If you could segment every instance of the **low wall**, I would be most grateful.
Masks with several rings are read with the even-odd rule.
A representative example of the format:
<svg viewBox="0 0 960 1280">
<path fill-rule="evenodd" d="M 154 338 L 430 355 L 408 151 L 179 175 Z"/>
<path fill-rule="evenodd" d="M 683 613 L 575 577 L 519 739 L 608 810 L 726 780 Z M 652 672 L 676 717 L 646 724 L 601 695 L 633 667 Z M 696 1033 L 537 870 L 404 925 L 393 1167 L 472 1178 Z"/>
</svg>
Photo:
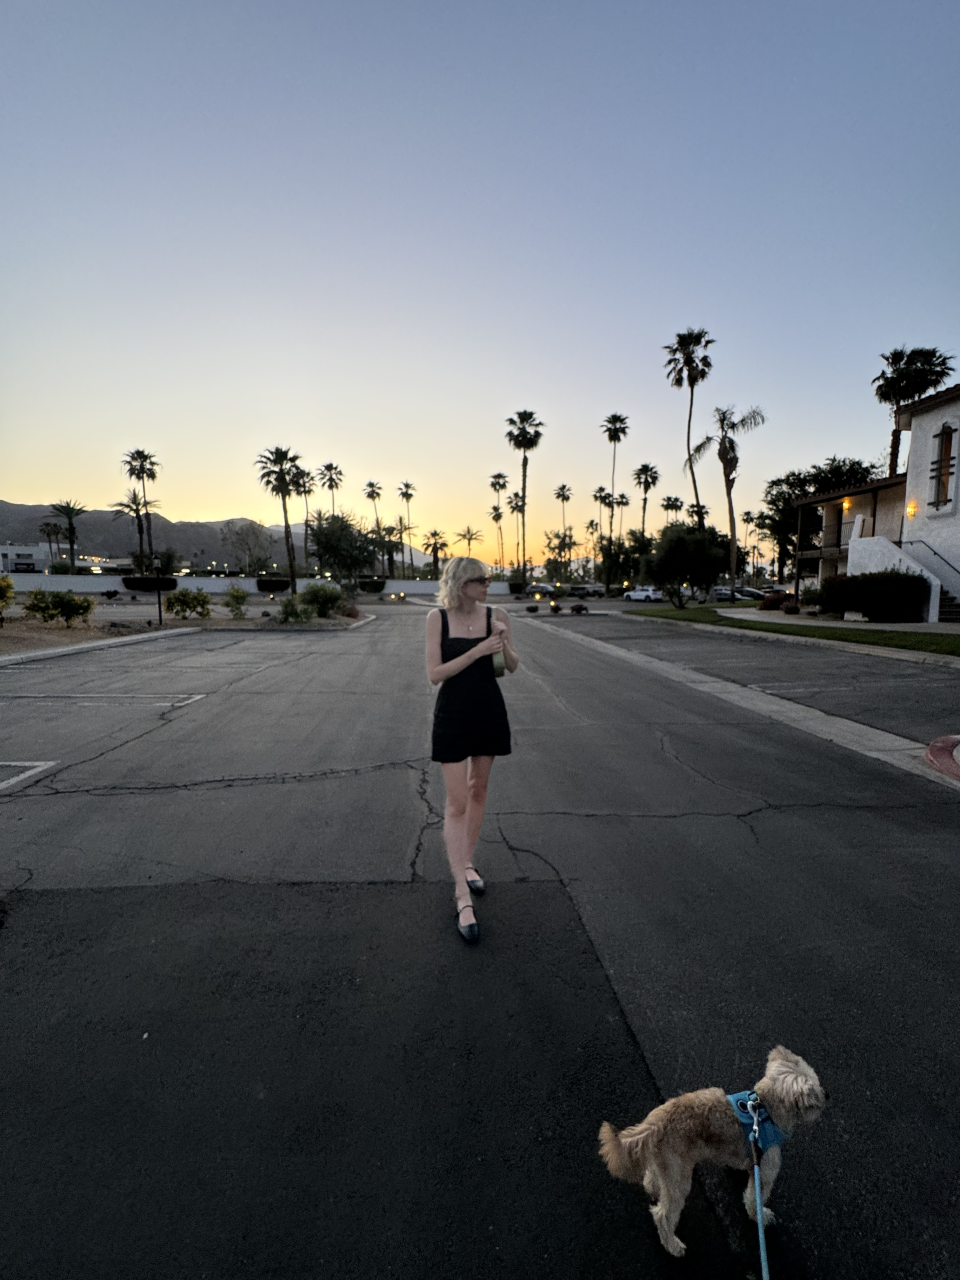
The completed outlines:
<svg viewBox="0 0 960 1280">
<path fill-rule="evenodd" d="M 878 572 L 891 569 L 919 573 L 930 582 L 930 593 L 927 622 L 938 622 L 941 582 L 937 577 L 910 555 L 883 536 L 868 538 L 856 538 L 849 542 L 847 570 L 848 575 Z"/>
<path fill-rule="evenodd" d="M 52 591 L 57 590 L 71 590 L 79 594 L 95 596 L 114 589 L 125 596 L 131 595 L 124 586 L 120 576 L 104 574 L 80 575 L 51 575 L 40 573 L 14 573 L 9 575 L 13 581 L 16 593 L 25 593 L 36 588 Z M 178 585 L 194 590 L 201 589 L 213 595 L 224 594 L 231 586 L 238 586 L 252 595 L 263 594 L 257 592 L 257 580 L 255 576 L 234 578 L 197 576 L 178 579 Z M 136 593 L 141 598 L 156 595 L 154 590 Z"/>
<path fill-rule="evenodd" d="M 402 593 L 408 596 L 435 596 L 439 584 L 434 580 L 387 580 L 381 595 L 388 598 L 392 595 L 398 596 Z M 488 589 L 488 596 L 509 596 L 509 584 L 505 582 L 492 582 Z"/>
</svg>

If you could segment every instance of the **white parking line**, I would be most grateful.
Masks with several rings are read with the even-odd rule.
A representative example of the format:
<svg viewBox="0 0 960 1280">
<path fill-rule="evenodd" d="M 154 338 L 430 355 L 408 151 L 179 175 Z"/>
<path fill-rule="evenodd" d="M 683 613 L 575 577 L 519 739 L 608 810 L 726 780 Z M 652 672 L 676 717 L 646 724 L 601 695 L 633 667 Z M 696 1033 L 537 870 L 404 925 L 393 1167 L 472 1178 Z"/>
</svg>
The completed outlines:
<svg viewBox="0 0 960 1280">
<path fill-rule="evenodd" d="M 180 695 L 159 693 L 155 694 L 99 693 L 76 694 L 72 693 L 9 693 L 0 691 L 0 700 L 50 700 L 71 699 L 86 703 L 96 699 L 134 699 L 151 700 L 151 705 L 171 705 L 179 708 L 205 698 L 207 694 Z M 159 698 L 167 700 L 160 702 L 155 700 Z"/>
<path fill-rule="evenodd" d="M 0 768 L 19 768 L 24 771 L 10 778 L 0 782 L 0 790 L 6 789 L 23 782 L 47 769 L 56 765 L 59 761 L 0 761 Z"/>
<path fill-rule="evenodd" d="M 522 620 L 588 648 L 617 658 L 659 677 L 683 684 L 737 706 L 874 759 L 879 760 L 954 790 L 960 790 L 960 781 L 935 770 L 925 759 L 927 745 L 766 693 L 758 689 L 704 674 L 692 668 L 628 650 L 601 640 L 530 619 Z"/>
</svg>

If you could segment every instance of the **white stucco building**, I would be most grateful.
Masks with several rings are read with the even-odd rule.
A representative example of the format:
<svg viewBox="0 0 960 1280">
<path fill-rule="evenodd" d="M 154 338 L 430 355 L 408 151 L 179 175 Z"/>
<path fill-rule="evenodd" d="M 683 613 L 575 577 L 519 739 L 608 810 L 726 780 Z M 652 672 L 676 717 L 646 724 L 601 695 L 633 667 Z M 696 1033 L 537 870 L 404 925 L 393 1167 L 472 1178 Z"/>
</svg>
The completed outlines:
<svg viewBox="0 0 960 1280">
<path fill-rule="evenodd" d="M 816 495 L 801 505 L 820 505 L 824 514 L 820 548 L 802 558 L 819 560 L 818 580 L 836 573 L 860 574 L 895 568 L 922 573 L 931 584 L 927 621 L 960 621 L 960 509 L 957 490 L 957 458 L 960 435 L 960 384 L 901 407 L 896 426 L 912 434 L 906 474 L 873 481 L 844 493 Z"/>
</svg>

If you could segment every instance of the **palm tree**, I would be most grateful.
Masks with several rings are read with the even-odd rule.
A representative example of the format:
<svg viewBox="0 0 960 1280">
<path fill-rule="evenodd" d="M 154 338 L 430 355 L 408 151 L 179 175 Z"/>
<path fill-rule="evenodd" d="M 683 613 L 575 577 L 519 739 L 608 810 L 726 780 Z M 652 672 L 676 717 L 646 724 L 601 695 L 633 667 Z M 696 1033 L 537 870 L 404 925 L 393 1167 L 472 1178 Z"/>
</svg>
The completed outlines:
<svg viewBox="0 0 960 1280">
<path fill-rule="evenodd" d="M 467 542 L 467 554 L 469 557 L 472 553 L 472 545 L 474 541 L 479 542 L 483 542 L 483 536 L 482 532 L 472 529 L 468 524 L 464 530 L 457 533 L 456 538 L 457 542 Z"/>
<path fill-rule="evenodd" d="M 381 527 L 381 533 L 385 550 L 387 562 L 387 571 L 390 578 L 395 578 L 395 562 L 394 562 L 396 542 L 398 531 L 396 525 L 386 525 Z M 401 540 L 401 550 L 403 544 Z"/>
<path fill-rule="evenodd" d="M 433 559 L 433 569 L 434 579 L 438 580 L 440 576 L 439 561 L 440 555 L 446 551 L 449 545 L 443 531 L 435 529 L 429 531 L 423 541 L 422 548 L 424 552 L 431 555 Z"/>
<path fill-rule="evenodd" d="M 523 409 L 506 420 L 509 428 L 506 437 L 511 445 L 522 454 L 522 474 L 521 493 L 522 503 L 520 514 L 522 539 L 521 583 L 525 589 L 527 562 L 525 518 L 527 502 L 527 473 L 529 452 L 537 447 L 542 436 L 543 423 L 538 420 L 534 412 Z"/>
<path fill-rule="evenodd" d="M 75 570 L 76 566 L 75 551 L 77 537 L 75 521 L 81 515 L 87 512 L 87 508 L 70 500 L 64 500 L 55 504 L 50 504 L 50 509 L 52 513 L 63 518 L 67 524 L 66 530 L 69 548 L 69 555 L 71 570 Z"/>
<path fill-rule="evenodd" d="M 879 402 L 891 405 L 894 420 L 888 473 L 891 477 L 897 474 L 901 432 L 898 417 L 901 404 L 911 402 L 939 388 L 954 371 L 953 357 L 945 355 L 937 347 L 908 349 L 902 347 L 892 349 L 890 353 L 881 353 L 881 358 L 888 367 L 871 381 L 876 385 L 875 395 Z"/>
<path fill-rule="evenodd" d="M 57 559 L 59 560 L 61 554 L 60 549 L 60 536 L 64 531 L 62 526 L 54 522 L 42 522 L 39 527 L 39 534 L 48 541 L 49 554 L 51 563 L 55 562 L 54 561 L 52 542 L 56 540 L 57 546 Z"/>
<path fill-rule="evenodd" d="M 288 562 L 291 596 L 297 593 L 295 550 L 289 520 L 287 501 L 294 492 L 292 481 L 300 467 L 300 455 L 279 445 L 260 454 L 254 463 L 259 469 L 259 479 L 262 486 L 275 497 L 280 499 L 282 508 L 285 546 Z"/>
<path fill-rule="evenodd" d="M 411 482 L 404 480 L 398 488 L 398 493 L 402 500 L 406 506 L 407 513 L 406 530 L 410 545 L 411 573 L 412 573 L 414 566 L 412 539 L 409 536 L 415 528 L 412 524 L 410 510 L 410 503 L 416 491 L 415 487 Z"/>
<path fill-rule="evenodd" d="M 738 557 L 737 529 L 732 496 L 739 463 L 737 437 L 762 425 L 766 419 L 763 411 L 759 407 L 753 406 L 739 420 L 735 416 L 734 406 L 722 409 L 718 407 L 714 409 L 715 428 L 713 433 L 705 437 L 692 452 L 692 460 L 699 461 L 714 444 L 722 468 L 727 501 L 730 539 L 731 586 L 735 583 Z"/>
<path fill-rule="evenodd" d="M 619 414 L 611 414 L 605 419 L 600 428 L 606 435 L 608 440 L 613 446 L 613 459 L 611 485 L 611 493 L 615 492 L 615 472 L 617 444 L 623 439 L 628 432 L 628 420 L 626 416 Z M 610 517 L 610 537 L 612 542 L 613 532 L 613 510 L 611 506 Z"/>
<path fill-rule="evenodd" d="M 144 519 L 144 501 L 139 491 L 135 488 L 131 488 L 127 493 L 125 499 L 111 504 L 115 511 L 114 520 L 127 516 L 135 521 L 138 538 L 138 552 L 141 572 L 143 571 L 145 526 Z"/>
<path fill-rule="evenodd" d="M 123 456 L 122 463 L 128 478 L 140 482 L 143 501 L 143 514 L 145 519 L 148 549 L 152 559 L 154 551 L 151 520 L 145 485 L 148 480 L 152 483 L 156 482 L 160 465 L 155 455 L 141 449 L 133 449 Z"/>
<path fill-rule="evenodd" d="M 404 537 L 410 533 L 412 527 L 402 514 L 396 518 L 396 530 L 399 540 L 401 552 L 402 566 L 402 574 L 406 578 L 405 555 L 405 548 Z M 414 564 L 413 560 L 412 540 L 410 544 L 411 560 L 411 578 L 413 575 Z"/>
<path fill-rule="evenodd" d="M 561 503 L 562 517 L 562 529 L 565 534 L 568 529 L 566 514 L 566 504 L 574 497 L 573 492 L 567 484 L 560 484 L 554 491 L 554 497 Z"/>
<path fill-rule="evenodd" d="M 692 503 L 687 505 L 687 513 L 689 520 L 697 523 L 698 530 L 705 531 L 705 522 L 710 513 L 710 509 L 706 505 Z"/>
<path fill-rule="evenodd" d="M 309 570 L 309 559 L 308 536 L 310 525 L 308 499 L 314 492 L 316 487 L 315 478 L 312 473 L 297 465 L 291 477 L 291 488 L 293 493 L 304 498 L 305 506 L 304 535 L 304 562 L 305 570 Z"/>
<path fill-rule="evenodd" d="M 521 518 L 525 512 L 525 502 L 520 492 L 516 491 L 507 498 L 508 509 L 516 518 L 516 536 L 517 540 L 516 549 L 516 563 L 519 568 L 520 562 L 520 543 L 521 537 L 520 526 Z"/>
<path fill-rule="evenodd" d="M 625 493 L 621 492 L 614 500 L 614 505 L 620 509 L 620 517 L 618 527 L 618 539 L 622 537 L 622 528 L 624 509 L 630 505 L 630 497 Z"/>
<path fill-rule="evenodd" d="M 653 464 L 644 463 L 634 470 L 633 476 L 636 486 L 642 490 L 643 497 L 642 502 L 642 511 L 641 532 L 645 534 L 645 524 L 648 494 L 659 482 L 659 472 Z"/>
<path fill-rule="evenodd" d="M 375 527 L 379 528 L 379 519 L 377 503 L 382 497 L 382 488 L 379 483 L 369 479 L 364 488 L 364 496 L 371 501 L 374 507 L 375 517 Z"/>
<path fill-rule="evenodd" d="M 488 512 L 488 517 L 494 521 L 497 541 L 499 562 L 498 567 L 502 572 L 504 568 L 504 556 L 503 537 L 501 525 L 503 517 L 503 511 L 499 504 L 495 504 Z"/>
<path fill-rule="evenodd" d="M 703 328 L 698 329 L 688 328 L 685 332 L 676 334 L 674 342 L 663 347 L 668 353 L 668 359 L 665 363 L 668 381 L 674 388 L 681 389 L 685 384 L 689 389 L 689 404 L 686 437 L 687 460 L 694 491 L 694 505 L 699 509 L 701 505 L 691 451 L 691 429 L 695 387 L 707 378 L 712 369 L 712 361 L 707 350 L 714 342 Z M 698 515 L 698 528 L 703 532 L 704 522 L 702 515 Z"/>
<path fill-rule="evenodd" d="M 661 508 L 668 514 L 668 523 L 670 522 L 669 518 L 671 514 L 675 515 L 683 510 L 684 504 L 681 498 L 674 496 L 666 496 L 661 503 Z"/>
<path fill-rule="evenodd" d="M 495 521 L 500 557 L 500 569 L 504 569 L 504 552 L 502 531 L 500 525 L 502 518 L 502 510 L 500 504 L 500 494 L 508 489 L 508 478 L 505 473 L 498 472 L 491 475 L 489 483 L 495 494 L 496 501 L 494 506 L 489 513 L 491 518 Z M 498 515 L 493 515 L 494 511 L 498 512 Z"/>
<path fill-rule="evenodd" d="M 593 566 L 594 578 L 596 578 L 597 556 L 597 537 L 601 531 L 601 527 L 598 521 L 592 518 L 586 522 L 585 530 L 591 541 L 592 546 L 594 567 Z"/>
<path fill-rule="evenodd" d="M 325 488 L 331 493 L 331 514 L 335 516 L 335 493 L 341 486 L 343 482 L 343 473 L 341 468 L 331 461 L 320 467 L 316 474 L 321 487 Z"/>
</svg>

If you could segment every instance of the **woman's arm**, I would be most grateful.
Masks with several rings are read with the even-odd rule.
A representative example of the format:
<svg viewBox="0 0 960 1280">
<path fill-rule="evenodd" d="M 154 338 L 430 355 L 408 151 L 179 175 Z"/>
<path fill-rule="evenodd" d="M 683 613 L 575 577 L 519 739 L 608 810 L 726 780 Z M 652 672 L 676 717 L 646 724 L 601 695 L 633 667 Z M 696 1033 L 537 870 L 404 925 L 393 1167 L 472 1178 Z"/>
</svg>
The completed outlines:
<svg viewBox="0 0 960 1280">
<path fill-rule="evenodd" d="M 426 665 L 428 678 L 432 684 L 436 685 L 460 673 L 480 657 L 503 651 L 503 642 L 497 630 L 458 658 L 446 663 L 442 662 L 441 641 L 441 618 L 439 610 L 431 610 L 427 617 L 426 640 Z"/>
<path fill-rule="evenodd" d="M 514 647 L 509 617 L 505 611 L 498 607 L 495 611 L 494 633 L 501 636 L 503 644 L 502 650 L 504 657 L 504 662 L 507 670 L 512 673 L 516 671 L 520 664 L 520 659 Z"/>
</svg>

